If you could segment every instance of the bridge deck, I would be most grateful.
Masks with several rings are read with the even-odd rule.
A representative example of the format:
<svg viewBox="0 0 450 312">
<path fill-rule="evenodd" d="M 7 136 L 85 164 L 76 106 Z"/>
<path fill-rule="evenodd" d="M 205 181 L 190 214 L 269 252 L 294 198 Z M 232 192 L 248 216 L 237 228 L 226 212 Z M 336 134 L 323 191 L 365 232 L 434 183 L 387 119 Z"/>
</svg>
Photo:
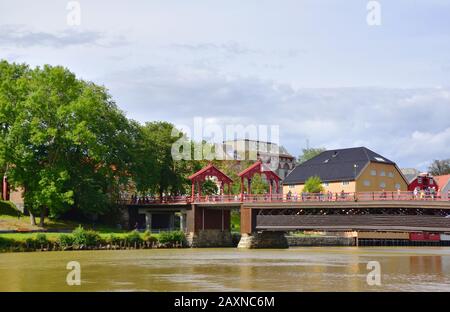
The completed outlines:
<svg viewBox="0 0 450 312">
<path fill-rule="evenodd" d="M 377 201 L 323 201 L 325 202 L 317 201 L 306 201 L 270 202 L 247 202 L 243 203 L 243 207 L 247 208 L 266 209 L 287 209 L 291 208 L 312 209 L 341 208 L 361 209 L 380 208 L 409 208 L 416 209 L 414 208 L 429 209 L 450 209 L 450 201 L 435 201 L 393 200 L 379 200 Z"/>
<path fill-rule="evenodd" d="M 390 207 L 397 208 L 405 205 L 409 207 L 426 207 L 435 208 L 440 207 L 444 209 L 450 208 L 450 198 L 440 194 L 421 197 L 415 195 L 411 192 L 359 192 L 357 193 L 311 194 L 304 194 L 300 196 L 291 196 L 278 194 L 250 195 L 246 194 L 241 196 L 235 195 L 220 195 L 198 196 L 194 198 L 187 196 L 164 197 L 160 198 L 147 197 L 139 198 L 135 197 L 131 198 L 124 198 L 119 201 L 119 204 L 130 206 L 148 207 L 155 206 L 170 206 L 189 205 L 193 204 L 207 206 L 236 206 L 243 205 L 249 207 L 271 208 L 276 207 L 291 207 L 295 206 L 308 208 L 313 207 L 321 208 L 329 206 L 344 207 L 354 207 L 363 206 L 364 208 L 375 207 Z"/>
<path fill-rule="evenodd" d="M 412 231 L 450 232 L 450 218 L 446 217 L 426 215 L 353 215 L 258 215 L 256 218 L 256 230 L 336 230 L 340 231 L 351 230 L 366 230 L 411 232 Z"/>
</svg>

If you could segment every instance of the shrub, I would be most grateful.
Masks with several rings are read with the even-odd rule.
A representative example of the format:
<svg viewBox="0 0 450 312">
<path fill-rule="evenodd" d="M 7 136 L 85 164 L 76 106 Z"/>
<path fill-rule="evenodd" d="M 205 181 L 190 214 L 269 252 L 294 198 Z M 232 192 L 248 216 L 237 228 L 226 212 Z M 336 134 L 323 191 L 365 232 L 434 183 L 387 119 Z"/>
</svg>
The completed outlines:
<svg viewBox="0 0 450 312">
<path fill-rule="evenodd" d="M 161 232 L 159 238 L 159 242 L 162 244 L 177 244 L 175 243 L 183 244 L 185 240 L 185 237 L 184 232 L 180 231 L 173 231 L 169 232 Z"/>
<path fill-rule="evenodd" d="M 106 243 L 113 245 L 119 245 L 121 240 L 120 238 L 113 234 L 110 234 L 106 240 Z"/>
<path fill-rule="evenodd" d="M 45 234 L 41 233 L 39 233 L 36 235 L 35 242 L 38 247 L 45 245 L 47 245 L 49 242 Z"/>
<path fill-rule="evenodd" d="M 10 248 L 14 245 L 14 240 L 7 238 L 0 237 L 0 250 L 6 250 Z"/>
<path fill-rule="evenodd" d="M 139 244 L 143 242 L 143 240 L 139 232 L 135 230 L 135 231 L 130 232 L 126 237 L 126 242 L 132 245 L 135 244 Z"/>
<path fill-rule="evenodd" d="M 25 243 L 26 247 L 30 249 L 34 249 L 38 247 L 37 246 L 36 241 L 32 238 L 27 238 L 25 241 Z"/>
<path fill-rule="evenodd" d="M 79 226 L 79 227 L 75 229 L 72 233 L 73 237 L 73 245 L 79 247 L 77 248 L 90 247 L 97 246 L 102 241 L 99 234 L 97 232 L 90 230 L 85 230 L 83 227 Z"/>
<path fill-rule="evenodd" d="M 0 200 L 0 215 L 6 215 L 15 216 L 22 215 L 22 214 L 15 205 L 15 204 L 9 201 L 6 201 Z"/>
<path fill-rule="evenodd" d="M 58 245 L 62 248 L 64 249 L 72 247 L 74 243 L 74 237 L 71 235 L 65 234 L 61 234 L 58 238 Z"/>
<path fill-rule="evenodd" d="M 143 240 L 146 242 L 152 243 L 156 243 L 158 241 L 156 237 L 152 236 L 150 231 L 146 230 L 143 235 Z"/>
</svg>

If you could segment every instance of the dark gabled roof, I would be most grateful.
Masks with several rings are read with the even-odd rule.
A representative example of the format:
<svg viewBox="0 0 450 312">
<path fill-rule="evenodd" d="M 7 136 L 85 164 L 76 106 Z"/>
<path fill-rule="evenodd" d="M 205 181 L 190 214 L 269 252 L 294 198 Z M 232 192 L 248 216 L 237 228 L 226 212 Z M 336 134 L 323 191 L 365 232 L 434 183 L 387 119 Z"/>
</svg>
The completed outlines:
<svg viewBox="0 0 450 312">
<path fill-rule="evenodd" d="M 304 183 L 309 177 L 317 175 L 325 182 L 340 181 L 350 181 L 354 180 L 369 162 L 374 162 L 395 165 L 395 163 L 388 159 L 364 147 L 358 147 L 356 148 L 350 148 L 325 151 L 313 158 L 295 167 L 295 169 L 284 179 L 283 184 L 287 185 L 292 184 Z M 355 173 L 355 164 L 357 165 Z"/>
</svg>

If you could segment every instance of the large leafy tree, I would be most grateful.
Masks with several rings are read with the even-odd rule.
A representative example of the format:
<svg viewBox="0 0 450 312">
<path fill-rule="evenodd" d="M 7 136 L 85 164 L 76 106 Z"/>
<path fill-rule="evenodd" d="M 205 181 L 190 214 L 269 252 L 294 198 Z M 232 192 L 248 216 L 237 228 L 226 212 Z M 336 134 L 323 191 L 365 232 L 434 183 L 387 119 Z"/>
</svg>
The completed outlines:
<svg viewBox="0 0 450 312">
<path fill-rule="evenodd" d="M 176 195 L 185 194 L 187 189 L 188 183 L 187 177 L 193 172 L 201 168 L 201 162 L 180 160 L 175 160 L 172 156 L 172 146 L 178 140 L 183 138 L 183 134 L 179 132 L 177 135 L 172 135 L 177 132 L 172 124 L 167 122 L 149 122 L 140 127 L 138 140 L 136 148 L 134 152 L 134 159 L 132 167 L 132 175 L 137 191 L 142 194 L 167 195 Z"/>
<path fill-rule="evenodd" d="M 5 61 L 0 61 L 0 171 L 2 174 L 7 174 L 10 164 L 8 157 L 14 145 L 12 145 L 7 142 L 11 128 L 15 120 L 17 112 L 20 106 L 25 100 L 28 94 L 29 80 L 30 80 L 31 72 L 27 65 L 11 64 Z"/>
<path fill-rule="evenodd" d="M 450 174 L 450 159 L 446 159 L 442 160 L 434 160 L 429 167 L 429 171 L 432 175 L 436 176 Z"/>
<path fill-rule="evenodd" d="M 124 183 L 127 178 L 127 167 L 130 160 L 130 151 L 135 140 L 135 129 L 118 109 L 104 88 L 78 79 L 66 68 L 46 66 L 32 70 L 27 67 L 3 62 L 2 66 L 16 79 L 10 82 L 2 77 L 2 83 L 10 86 L 0 89 L 0 115 L 3 127 L 1 151 L 2 167 L 13 184 L 23 187 L 25 204 L 31 214 L 33 223 L 35 213 L 41 213 L 41 226 L 47 211 L 54 216 L 61 215 L 73 206 L 85 212 L 101 212 L 105 210 L 120 183 Z M 7 90 L 16 90 L 14 96 Z"/>
</svg>

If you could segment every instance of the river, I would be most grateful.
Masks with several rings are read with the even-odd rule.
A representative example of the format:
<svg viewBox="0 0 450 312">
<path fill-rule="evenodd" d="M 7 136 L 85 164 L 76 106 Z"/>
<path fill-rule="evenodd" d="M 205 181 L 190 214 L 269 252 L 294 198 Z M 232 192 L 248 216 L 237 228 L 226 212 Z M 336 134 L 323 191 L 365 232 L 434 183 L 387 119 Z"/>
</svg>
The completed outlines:
<svg viewBox="0 0 450 312">
<path fill-rule="evenodd" d="M 349 247 L 319 248 L 292 248 L 284 250 L 193 249 L 166 249 L 111 251 L 39 252 L 27 253 L 8 253 L 0 254 L 0 291 L 450 291 L 450 248 L 418 247 L 373 247 L 367 248 Z M 69 271 L 65 267 L 69 261 L 79 261 L 81 268 L 81 286 L 67 286 L 66 277 Z M 381 274 L 381 285 L 368 285 L 367 274 L 372 271 L 366 267 L 369 261 L 378 261 Z"/>
</svg>

